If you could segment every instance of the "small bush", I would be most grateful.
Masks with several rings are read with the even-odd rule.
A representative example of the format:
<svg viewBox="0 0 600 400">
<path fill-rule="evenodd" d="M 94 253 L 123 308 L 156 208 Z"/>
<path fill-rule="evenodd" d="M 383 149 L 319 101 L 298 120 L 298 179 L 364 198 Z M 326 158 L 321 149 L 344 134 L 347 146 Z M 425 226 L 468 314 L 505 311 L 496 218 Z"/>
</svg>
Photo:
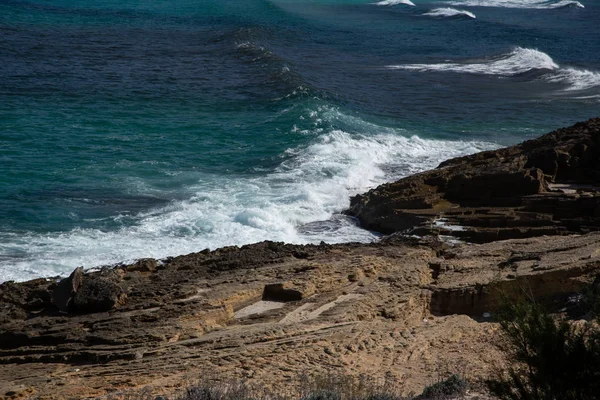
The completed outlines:
<svg viewBox="0 0 600 400">
<path fill-rule="evenodd" d="M 398 396 L 390 393 L 386 393 L 383 392 L 379 393 L 374 393 L 364 398 L 364 400 L 401 400 L 403 399 Z"/>
<path fill-rule="evenodd" d="M 404 397 L 400 395 L 401 387 L 395 379 L 388 377 L 382 380 L 376 379 L 366 375 L 354 376 L 339 374 L 326 374 L 313 376 L 300 375 L 297 379 L 297 385 L 292 384 L 289 388 L 271 390 L 261 385 L 252 385 L 242 380 L 233 380 L 224 382 L 207 378 L 196 384 L 191 385 L 177 394 L 165 396 L 153 394 L 151 388 L 141 391 L 123 392 L 107 397 L 112 400 L 410 400 L 420 399 L 425 400 L 444 399 L 465 393 L 467 386 L 467 382 L 455 374 L 443 382 L 437 383 L 426 388 L 423 395 L 416 397 Z"/>
<path fill-rule="evenodd" d="M 468 388 L 468 381 L 455 374 L 445 380 L 426 387 L 423 392 L 419 397 L 419 399 L 444 399 L 453 396 L 464 395 Z"/>
<path fill-rule="evenodd" d="M 205 383 L 205 384 L 188 387 L 185 392 L 178 400 L 259 400 L 265 397 L 264 394 L 250 388 L 242 382 L 238 382 L 233 384 L 213 384 Z"/>
<path fill-rule="evenodd" d="M 523 300 L 506 306 L 497 314 L 505 337 L 509 361 L 513 363 L 506 374 L 488 382 L 489 390 L 501 399 L 512 400 L 587 400 L 600 399 L 600 329 L 588 326 L 576 326 L 563 319 L 557 319 L 546 312 L 541 306 L 530 300 Z"/>
<path fill-rule="evenodd" d="M 598 275 L 590 285 L 584 289 L 581 298 L 582 305 L 585 312 L 591 312 L 596 318 L 600 317 L 600 275 Z"/>
<path fill-rule="evenodd" d="M 306 396 L 300 399 L 301 400 L 341 400 L 341 395 L 339 392 L 335 392 L 326 390 L 320 390 L 322 391 L 317 391 L 310 393 Z"/>
</svg>

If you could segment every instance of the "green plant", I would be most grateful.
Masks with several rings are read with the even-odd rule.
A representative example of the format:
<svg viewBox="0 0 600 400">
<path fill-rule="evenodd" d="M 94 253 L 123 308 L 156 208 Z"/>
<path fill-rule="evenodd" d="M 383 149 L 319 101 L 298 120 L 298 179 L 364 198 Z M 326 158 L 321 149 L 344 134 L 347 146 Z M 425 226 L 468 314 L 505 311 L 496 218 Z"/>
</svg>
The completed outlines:
<svg viewBox="0 0 600 400">
<path fill-rule="evenodd" d="M 591 312 L 596 318 L 600 317 L 600 275 L 598 275 L 591 284 L 584 289 L 581 296 L 581 301 L 584 312 Z"/>
<path fill-rule="evenodd" d="M 538 304 L 530 299 L 504 305 L 496 315 L 500 322 L 506 342 L 505 348 L 508 353 L 508 359 L 512 364 L 505 373 L 487 382 L 490 391 L 501 399 L 514 400 L 587 400 L 600 399 L 600 331 L 596 325 L 588 324 L 584 326 L 580 324 L 575 325 L 567 320 L 550 315 Z"/>
<path fill-rule="evenodd" d="M 461 395 L 465 394 L 468 388 L 468 382 L 458 375 L 454 374 L 447 379 L 433 384 L 425 388 L 423 392 L 418 398 L 423 400 L 428 399 L 444 399 L 453 396 Z"/>
<path fill-rule="evenodd" d="M 310 393 L 306 396 L 301 398 L 300 400 L 341 400 L 341 394 L 338 392 L 326 390 L 322 390 L 318 391 L 315 391 Z"/>
<path fill-rule="evenodd" d="M 202 384 L 188 387 L 185 392 L 178 400 L 260 400 L 265 397 L 263 393 L 246 385 L 244 382 L 238 382 L 236 381 L 228 384 L 224 383 L 212 383 L 206 382 Z"/>
</svg>

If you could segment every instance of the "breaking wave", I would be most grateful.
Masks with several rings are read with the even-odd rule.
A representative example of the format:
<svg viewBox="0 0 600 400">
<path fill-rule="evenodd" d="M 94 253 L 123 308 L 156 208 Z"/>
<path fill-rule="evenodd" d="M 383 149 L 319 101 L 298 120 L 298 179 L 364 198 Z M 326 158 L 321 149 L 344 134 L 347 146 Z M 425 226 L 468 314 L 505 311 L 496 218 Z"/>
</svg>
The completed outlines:
<svg viewBox="0 0 600 400">
<path fill-rule="evenodd" d="M 592 71 L 572 68 L 565 68 L 559 70 L 553 74 L 545 75 L 543 78 L 551 82 L 560 83 L 567 85 L 566 91 L 581 91 L 590 89 L 600 87 L 600 73 Z"/>
<path fill-rule="evenodd" d="M 415 6 L 415 4 L 410 0 L 383 0 L 372 4 L 383 6 L 390 6 L 404 4 L 404 5 Z"/>
<path fill-rule="evenodd" d="M 447 2 L 447 4 L 460 6 L 483 7 L 513 8 L 534 9 L 554 9 L 568 7 L 584 8 L 584 5 L 578 1 L 572 0 L 549 1 L 529 0 L 455 0 Z"/>
<path fill-rule="evenodd" d="M 509 53 L 500 56 L 479 60 L 462 62 L 444 63 L 392 65 L 386 68 L 426 72 L 437 71 L 441 72 L 464 73 L 486 75 L 493 75 L 509 77 L 523 74 L 533 71 L 537 71 L 542 74 L 535 78 L 549 82 L 561 84 L 567 86 L 562 90 L 569 91 L 581 91 L 600 87 L 600 73 L 593 71 L 568 67 L 561 67 L 547 54 L 538 50 L 518 47 Z"/>
<path fill-rule="evenodd" d="M 273 171 L 259 177 L 207 175 L 196 186 L 186 189 L 194 194 L 189 198 L 131 216 L 113 216 L 113 220 L 129 219 L 128 223 L 113 231 L 78 228 L 67 232 L 51 234 L 0 234 L 0 254 L 6 255 L 0 262 L 1 280 L 24 280 L 42 276 L 65 275 L 78 266 L 91 267 L 132 261 L 142 257 L 160 258 L 229 245 L 240 245 L 265 240 L 285 241 L 291 243 L 317 243 L 324 240 L 330 243 L 353 241 L 369 242 L 377 239 L 376 235 L 357 226 L 352 219 L 338 214 L 349 206 L 349 198 L 384 182 L 435 167 L 445 159 L 497 147 L 491 143 L 467 141 L 450 141 L 422 139 L 403 130 L 382 127 L 342 113 L 332 106 L 314 110 L 306 118 L 337 121 L 356 130 L 352 132 L 336 129 L 321 133 L 312 130 L 306 134 L 317 135 L 311 145 L 288 149 L 281 157 L 285 160 Z"/>
<path fill-rule="evenodd" d="M 459 10 L 451 8 L 438 8 L 422 14 L 426 16 L 437 17 L 459 17 L 463 16 L 475 19 L 476 17 L 474 13 L 464 10 Z"/>
<path fill-rule="evenodd" d="M 392 65 L 387 68 L 394 69 L 413 70 L 422 72 L 433 71 L 440 71 L 462 73 L 509 76 L 521 74 L 533 70 L 555 70 L 560 67 L 547 54 L 537 50 L 519 47 L 507 54 L 487 59 L 479 60 L 474 62 L 452 63 L 420 64 Z"/>
</svg>

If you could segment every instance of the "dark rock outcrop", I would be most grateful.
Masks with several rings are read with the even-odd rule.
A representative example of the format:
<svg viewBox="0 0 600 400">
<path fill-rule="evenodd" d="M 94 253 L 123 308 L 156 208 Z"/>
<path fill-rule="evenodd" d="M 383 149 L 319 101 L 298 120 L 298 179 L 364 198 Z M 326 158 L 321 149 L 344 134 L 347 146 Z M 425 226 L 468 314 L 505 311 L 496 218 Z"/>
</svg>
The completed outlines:
<svg viewBox="0 0 600 400">
<path fill-rule="evenodd" d="M 100 276 L 91 275 L 85 278 L 81 286 L 74 296 L 74 307 L 77 312 L 88 313 L 101 312 L 108 311 L 112 309 L 123 302 L 126 296 L 123 290 L 120 286 L 108 279 Z"/>
<path fill-rule="evenodd" d="M 596 118 L 561 129 L 515 146 L 453 159 L 442 163 L 437 169 L 404 178 L 396 182 L 382 185 L 364 194 L 352 198 L 348 214 L 357 217 L 364 227 L 384 233 L 390 233 L 402 231 L 414 234 L 444 234 L 479 243 L 505 239 L 587 232 L 600 230 L 600 119 Z"/>
<path fill-rule="evenodd" d="M 75 312 L 80 313 L 89 313 L 109 311 L 125 301 L 126 295 L 122 288 L 117 284 L 119 279 L 115 273 L 104 274 L 109 276 L 108 277 L 96 274 L 89 274 L 85 275 L 82 267 L 78 267 L 72 272 L 70 276 L 61 280 L 54 289 L 52 294 L 54 305 L 63 313 Z M 147 260 L 141 260 L 133 266 L 136 267 L 147 265 Z M 131 270 L 138 271 L 138 267 Z"/>
<path fill-rule="evenodd" d="M 70 276 L 61 280 L 53 291 L 53 301 L 60 311 L 66 313 L 73 308 L 73 301 L 76 294 L 83 282 L 83 267 L 78 267 L 72 272 Z"/>
</svg>

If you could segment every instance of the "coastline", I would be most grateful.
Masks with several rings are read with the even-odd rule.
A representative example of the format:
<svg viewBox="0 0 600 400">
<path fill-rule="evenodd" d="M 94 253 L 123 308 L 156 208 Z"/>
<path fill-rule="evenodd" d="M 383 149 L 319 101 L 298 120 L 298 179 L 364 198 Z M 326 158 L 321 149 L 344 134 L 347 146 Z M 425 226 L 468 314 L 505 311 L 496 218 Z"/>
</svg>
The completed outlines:
<svg viewBox="0 0 600 400">
<path fill-rule="evenodd" d="M 469 362 L 475 385 L 484 379 L 502 355 L 491 348 L 497 334 L 497 325 L 483 316 L 494 308 L 496 289 L 513 290 L 527 283 L 535 296 L 550 303 L 563 300 L 600 272 L 600 160 L 600 119 L 595 118 L 518 145 L 446 161 L 435 169 L 390 183 L 353 198 L 348 212 L 368 228 L 390 234 L 380 242 L 368 244 L 300 245 L 267 242 L 189 254 L 158 261 L 150 259 L 93 272 L 77 272 L 60 283 L 45 279 L 0 285 L 0 397 L 73 397 L 103 396 L 110 390 L 152 386 L 160 393 L 174 391 L 191 378 L 210 371 L 223 378 L 241 378 L 277 387 L 310 366 L 315 372 L 333 370 L 358 375 L 372 370 L 376 378 L 389 374 L 403 384 L 404 392 L 419 391 L 444 370 Z"/>
</svg>

